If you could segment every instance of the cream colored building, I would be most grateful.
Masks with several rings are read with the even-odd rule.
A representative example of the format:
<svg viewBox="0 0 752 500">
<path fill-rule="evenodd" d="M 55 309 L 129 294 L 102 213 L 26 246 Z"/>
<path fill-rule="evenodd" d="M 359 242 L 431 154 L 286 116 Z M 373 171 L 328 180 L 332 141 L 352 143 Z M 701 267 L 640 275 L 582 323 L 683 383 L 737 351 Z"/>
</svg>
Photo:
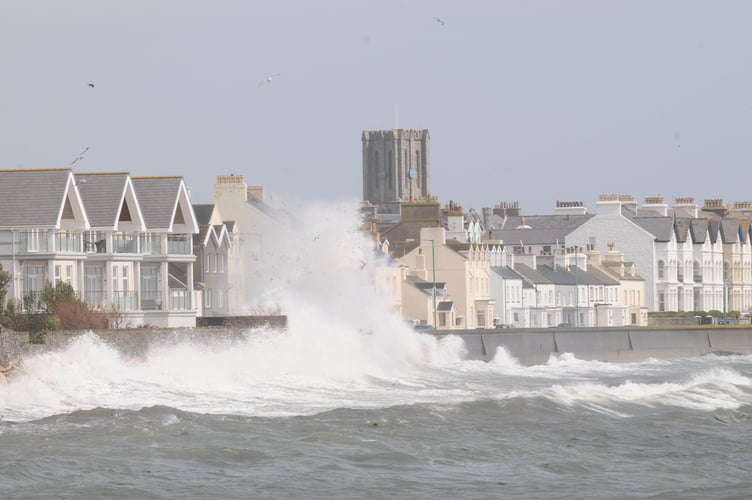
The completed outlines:
<svg viewBox="0 0 752 500">
<path fill-rule="evenodd" d="M 433 313 L 427 320 L 428 324 L 440 329 L 458 328 L 463 329 L 488 328 L 493 326 L 495 301 L 490 296 L 491 260 L 491 251 L 486 243 L 464 243 L 453 240 L 447 241 L 444 227 L 421 228 L 419 246 L 396 260 L 408 268 L 408 274 L 432 283 L 446 283 L 447 296 L 451 296 L 451 300 L 437 300 L 434 308 L 432 291 L 431 296 Z M 441 312 L 446 313 L 444 319 L 445 327 L 441 326 L 442 320 L 439 316 Z M 446 310 L 448 302 L 451 302 L 451 310 Z M 452 318 L 451 325 L 447 319 L 447 315 Z M 440 308 L 439 302 L 445 302 Z"/>
</svg>

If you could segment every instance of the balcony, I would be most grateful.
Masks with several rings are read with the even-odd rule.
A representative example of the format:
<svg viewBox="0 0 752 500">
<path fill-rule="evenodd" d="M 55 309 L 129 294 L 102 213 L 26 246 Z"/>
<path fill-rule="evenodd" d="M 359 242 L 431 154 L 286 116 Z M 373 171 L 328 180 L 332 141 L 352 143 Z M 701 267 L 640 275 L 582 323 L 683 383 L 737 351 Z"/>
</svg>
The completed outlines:
<svg viewBox="0 0 752 500">
<path fill-rule="evenodd" d="M 82 244 L 82 234 L 78 232 L 64 231 L 58 231 L 55 235 L 54 244 L 55 252 L 60 253 L 74 253 L 81 252 Z"/>
<path fill-rule="evenodd" d="M 116 233 L 113 237 L 113 253 L 138 253 L 137 235 L 132 233 Z"/>
<path fill-rule="evenodd" d="M 187 255 L 192 254 L 192 236 L 187 234 L 168 234 L 168 254 Z"/>
<path fill-rule="evenodd" d="M 136 292 L 113 291 L 113 307 L 119 310 L 128 311 L 134 310 L 138 309 L 138 297 Z"/>
<path fill-rule="evenodd" d="M 168 306 L 169 310 L 190 310 L 190 298 L 187 289 L 175 289 L 171 288 L 168 293 Z"/>
<path fill-rule="evenodd" d="M 48 235 L 46 231 L 38 229 L 21 230 L 20 236 L 20 240 L 16 249 L 17 254 L 22 255 L 28 254 L 43 253 L 47 252 L 48 239 Z"/>
</svg>

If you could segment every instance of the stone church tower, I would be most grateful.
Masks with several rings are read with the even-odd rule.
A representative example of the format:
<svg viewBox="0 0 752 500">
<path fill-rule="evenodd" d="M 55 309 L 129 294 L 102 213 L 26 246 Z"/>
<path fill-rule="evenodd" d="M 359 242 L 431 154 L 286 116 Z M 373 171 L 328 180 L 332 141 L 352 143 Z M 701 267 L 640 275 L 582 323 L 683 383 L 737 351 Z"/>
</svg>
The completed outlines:
<svg viewBox="0 0 752 500">
<path fill-rule="evenodd" d="M 378 213 L 400 214 L 400 204 L 410 201 L 430 199 L 430 177 L 429 134 L 428 130 L 394 129 L 393 130 L 363 131 L 362 136 L 363 199 L 376 205 Z"/>
</svg>

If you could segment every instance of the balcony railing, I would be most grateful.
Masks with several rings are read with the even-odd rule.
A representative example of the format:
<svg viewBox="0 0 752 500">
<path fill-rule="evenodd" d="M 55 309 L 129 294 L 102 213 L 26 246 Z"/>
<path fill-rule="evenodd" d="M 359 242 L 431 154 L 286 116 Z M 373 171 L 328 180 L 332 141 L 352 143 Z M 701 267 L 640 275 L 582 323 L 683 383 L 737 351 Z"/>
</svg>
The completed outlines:
<svg viewBox="0 0 752 500">
<path fill-rule="evenodd" d="M 140 234 L 140 252 L 147 255 L 156 254 L 161 254 L 160 235 L 156 234 L 149 233 L 147 234 Z"/>
<path fill-rule="evenodd" d="M 19 244 L 17 248 L 17 253 L 23 254 L 47 252 L 48 236 L 46 231 L 37 229 L 21 230 Z"/>
<path fill-rule="evenodd" d="M 190 302 L 188 292 L 186 289 L 170 289 L 168 294 L 169 306 L 169 310 L 188 310 L 190 307 Z"/>
<path fill-rule="evenodd" d="M 82 244 L 82 236 L 80 232 L 62 231 L 58 231 L 55 235 L 55 252 L 81 252 Z"/>
<path fill-rule="evenodd" d="M 183 255 L 192 254 L 192 239 L 191 235 L 185 234 L 168 234 L 168 254 L 179 254 Z"/>
<path fill-rule="evenodd" d="M 101 291 L 84 291 L 84 299 L 87 304 L 91 307 L 95 308 L 99 307 L 103 308 L 107 306 L 107 296 L 106 291 L 99 290 Z"/>
<path fill-rule="evenodd" d="M 116 233 L 113 237 L 113 253 L 137 253 L 138 249 L 137 240 L 137 235 L 132 233 Z"/>
<path fill-rule="evenodd" d="M 157 291 L 150 291 L 148 292 L 142 292 L 141 299 L 141 310 L 162 310 L 162 296 L 161 292 Z"/>
<path fill-rule="evenodd" d="M 134 310 L 138 309 L 138 296 L 136 292 L 132 291 L 133 292 L 113 291 L 113 306 L 118 309 L 127 311 Z"/>
</svg>

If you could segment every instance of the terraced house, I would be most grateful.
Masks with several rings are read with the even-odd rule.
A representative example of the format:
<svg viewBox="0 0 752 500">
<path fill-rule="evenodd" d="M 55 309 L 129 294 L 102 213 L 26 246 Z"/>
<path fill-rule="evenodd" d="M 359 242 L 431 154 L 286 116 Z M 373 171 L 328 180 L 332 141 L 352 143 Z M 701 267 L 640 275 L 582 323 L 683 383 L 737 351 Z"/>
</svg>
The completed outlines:
<svg viewBox="0 0 752 500">
<path fill-rule="evenodd" d="M 116 313 L 125 324 L 170 327 L 195 326 L 196 310 L 193 303 L 193 236 L 199 229 L 183 179 L 179 177 L 131 177 L 127 172 L 113 172 L 74 174 L 70 168 L 56 169 L 34 169 L 0 170 L 0 262 L 12 275 L 8 297 L 23 305 L 23 297 L 40 293 L 46 283 L 68 282 L 80 298 L 93 307 Z"/>
</svg>

